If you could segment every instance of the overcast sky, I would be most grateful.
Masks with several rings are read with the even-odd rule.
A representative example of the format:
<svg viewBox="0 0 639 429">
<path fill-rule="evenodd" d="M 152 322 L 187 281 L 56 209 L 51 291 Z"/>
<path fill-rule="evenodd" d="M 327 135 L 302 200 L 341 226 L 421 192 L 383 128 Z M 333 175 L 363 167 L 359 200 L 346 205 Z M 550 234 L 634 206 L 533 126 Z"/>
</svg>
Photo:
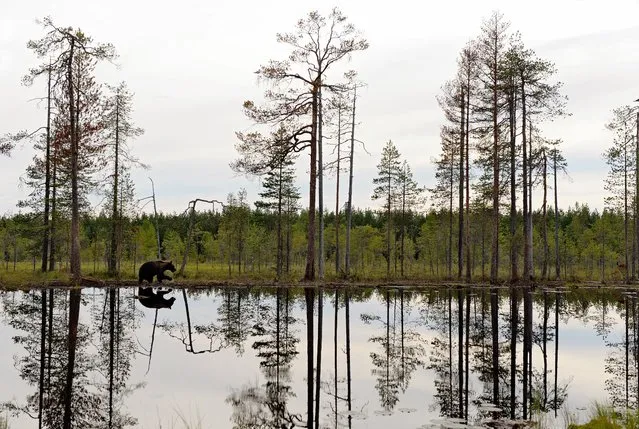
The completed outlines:
<svg viewBox="0 0 639 429">
<path fill-rule="evenodd" d="M 573 116 L 542 126 L 546 138 L 562 138 L 571 178 L 560 181 L 560 207 L 580 202 L 599 209 L 603 208 L 605 167 L 601 154 L 612 139 L 604 127 L 614 108 L 638 99 L 639 1 L 570 0 L 526 2 L 488 1 L 424 2 L 397 0 L 389 2 L 346 0 L 333 3 L 301 0 L 253 1 L 125 1 L 31 0 L 27 2 L 2 2 L 0 9 L 0 133 L 37 128 L 45 122 L 45 108 L 29 100 L 46 92 L 44 80 L 27 89 L 19 83 L 23 75 L 38 62 L 25 43 L 44 34 L 35 19 L 50 15 L 57 25 L 79 27 L 99 42 L 113 42 L 119 54 L 118 67 L 107 65 L 99 69 L 99 80 L 111 84 L 124 80 L 135 93 L 134 121 L 147 132 L 131 144 L 134 152 L 152 169 L 133 172 L 138 198 L 151 194 L 149 176 L 155 181 L 159 210 L 182 212 L 193 197 L 223 199 L 245 186 L 250 202 L 256 201 L 260 182 L 236 174 L 227 166 L 235 157 L 235 132 L 254 129 L 242 113 L 243 100 L 261 98 L 264 88 L 259 86 L 253 71 L 270 59 L 283 59 L 286 52 L 275 40 L 276 33 L 292 31 L 297 20 L 315 8 L 324 14 L 337 5 L 370 42 L 370 49 L 353 57 L 350 65 L 369 86 L 361 90 L 358 106 L 359 134 L 371 155 L 362 152 L 355 157 L 354 206 L 379 206 L 371 200 L 372 182 L 383 144 L 390 138 L 410 164 L 419 183 L 432 187 L 434 180 L 433 158 L 439 154 L 439 127 L 444 119 L 435 98 L 444 82 L 455 74 L 457 56 L 468 40 L 478 36 L 482 18 L 499 9 L 540 57 L 555 62 Z M 0 213 L 17 213 L 16 201 L 28 194 L 19 181 L 34 153 L 29 146 L 18 146 L 11 158 L 1 157 Z M 300 157 L 299 182 L 305 197 L 307 154 Z M 326 206 L 334 208 L 334 181 L 328 178 Z"/>
</svg>

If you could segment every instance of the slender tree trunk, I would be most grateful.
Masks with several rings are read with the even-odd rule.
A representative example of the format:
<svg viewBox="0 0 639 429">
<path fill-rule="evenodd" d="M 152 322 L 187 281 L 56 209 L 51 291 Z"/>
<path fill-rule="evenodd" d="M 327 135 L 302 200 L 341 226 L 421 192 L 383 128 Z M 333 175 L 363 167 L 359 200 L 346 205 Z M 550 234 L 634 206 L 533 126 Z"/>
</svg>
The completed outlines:
<svg viewBox="0 0 639 429">
<path fill-rule="evenodd" d="M 339 235 L 340 217 L 339 197 L 340 189 L 340 173 L 341 151 L 341 135 L 342 119 L 341 115 L 342 109 L 342 103 L 341 100 L 338 106 L 338 119 L 337 142 L 337 155 L 336 178 L 335 215 L 335 271 L 338 276 L 340 272 L 340 239 Z"/>
<path fill-rule="evenodd" d="M 466 92 L 466 113 L 465 118 L 466 122 L 465 133 L 465 185 L 466 190 L 465 195 L 466 214 L 465 233 L 466 263 L 466 281 L 471 282 L 471 251 L 470 244 L 471 246 L 470 235 L 470 197 L 469 174 L 469 141 L 470 131 L 469 129 L 470 123 L 469 119 L 470 115 L 470 82 L 468 82 L 468 88 Z"/>
<path fill-rule="evenodd" d="M 510 247 L 511 282 L 518 282 L 518 250 L 516 240 L 516 219 L 517 215 L 516 198 L 516 123 L 515 88 L 512 87 L 509 94 L 509 108 L 510 142 L 510 195 L 511 199 L 510 212 Z"/>
<path fill-rule="evenodd" d="M 625 269 L 625 274 L 624 279 L 627 283 L 628 279 L 629 255 L 628 253 L 629 228 L 628 203 L 628 156 L 627 143 L 624 143 L 624 247 Z"/>
<path fill-rule="evenodd" d="M 532 134 L 532 123 L 529 119 L 529 135 L 528 144 L 529 148 L 528 155 L 528 184 L 529 188 L 528 195 L 528 215 L 527 219 L 528 223 L 528 237 L 527 244 L 529 248 L 528 255 L 529 260 L 528 262 L 530 273 L 530 279 L 533 279 L 535 274 L 533 254 L 534 250 L 533 245 L 533 204 L 532 200 L 533 184 L 533 176 L 532 178 L 533 169 Z M 525 134 L 525 126 L 521 131 Z"/>
<path fill-rule="evenodd" d="M 450 177 L 449 190 L 450 188 L 449 205 L 449 226 L 448 243 L 447 266 L 448 273 L 447 274 L 448 278 L 452 278 L 452 267 L 453 263 L 452 258 L 453 252 L 452 248 L 453 238 L 453 205 L 454 197 L 453 193 L 454 181 L 454 161 L 453 152 L 451 149 L 450 166 L 450 172 L 449 170 Z"/>
<path fill-rule="evenodd" d="M 406 167 L 404 167 L 403 181 L 402 188 L 402 202 L 401 223 L 402 221 L 401 230 L 401 245 L 400 272 L 400 276 L 404 278 L 404 271 L 405 249 L 405 236 L 406 214 Z"/>
<path fill-rule="evenodd" d="M 500 215 L 499 211 L 500 191 L 499 185 L 500 181 L 500 162 L 498 112 L 498 87 L 496 82 L 498 74 L 498 65 L 497 50 L 495 50 L 494 55 L 493 69 L 491 73 L 495 80 L 492 90 L 492 109 L 493 131 L 493 174 L 492 197 L 492 228 L 491 261 L 491 268 L 490 281 L 494 284 L 498 281 L 499 271 L 499 231 Z"/>
<path fill-rule="evenodd" d="M 309 193 L 308 234 L 306 262 L 304 280 L 309 281 L 315 280 L 315 204 L 316 190 L 317 168 L 317 132 L 318 100 L 318 86 L 314 85 L 312 92 L 312 123 L 311 132 L 310 155 Z"/>
<path fill-rule="evenodd" d="M 111 246 L 109 256 L 109 271 L 110 275 L 116 275 L 118 271 L 116 267 L 117 243 L 118 210 L 118 196 L 119 174 L 119 110 L 120 98 L 118 93 L 116 96 L 116 112 L 115 135 L 114 167 L 113 194 L 113 198 L 111 228 Z"/>
<path fill-rule="evenodd" d="M 46 141 L 45 168 L 45 189 L 44 202 L 43 225 L 42 263 L 41 266 L 41 271 L 46 272 L 47 270 L 50 235 L 49 216 L 50 218 L 50 201 L 51 179 L 51 115 L 51 63 L 48 70 L 47 110 Z"/>
<path fill-rule="evenodd" d="M 554 216 L 555 220 L 554 225 L 555 256 L 555 274 L 556 280 L 560 280 L 561 276 L 560 254 L 559 243 L 559 217 L 558 200 L 557 177 L 557 153 L 556 149 L 553 153 L 553 163 L 554 185 Z"/>
<path fill-rule="evenodd" d="M 318 131 L 317 143 L 318 153 L 318 179 L 319 197 L 318 201 L 319 233 L 318 268 L 320 280 L 324 278 L 325 268 L 324 229 L 324 203 L 323 180 L 323 146 L 322 137 L 323 115 L 322 99 L 321 82 L 318 91 L 317 127 Z"/>
<path fill-rule="evenodd" d="M 350 275 L 350 256 L 351 252 L 350 245 L 352 218 L 352 199 L 353 177 L 354 139 L 355 123 L 356 91 L 357 87 L 354 87 L 353 97 L 351 131 L 349 165 L 349 178 L 347 215 L 347 219 L 345 251 L 345 273 L 347 277 Z"/>
<path fill-rule="evenodd" d="M 543 190 L 542 213 L 542 230 L 541 232 L 542 236 L 544 253 L 543 257 L 542 272 L 542 279 L 548 279 L 548 273 L 549 251 L 547 227 L 547 159 L 547 155 L 545 149 L 542 149 L 543 173 Z"/>
<path fill-rule="evenodd" d="M 51 183 L 51 217 L 49 231 L 49 266 L 48 271 L 55 271 L 55 258 L 56 242 L 55 238 L 56 230 L 56 205 L 57 183 L 57 158 L 58 154 L 57 145 L 54 145 L 53 152 L 53 161 Z"/>
<path fill-rule="evenodd" d="M 387 180 L 387 197 L 386 206 L 387 210 L 386 235 L 387 271 L 387 278 L 390 278 L 391 247 L 391 224 L 392 202 L 392 177 L 390 169 L 389 170 Z"/>
<path fill-rule="evenodd" d="M 282 192 L 283 182 L 282 174 L 283 168 L 283 160 L 280 160 L 279 166 L 278 185 L 279 185 L 278 192 L 278 201 L 277 228 L 277 251 L 276 272 L 278 281 L 280 280 L 282 275 L 283 255 L 282 256 L 283 250 L 282 223 L 282 206 L 283 196 Z"/>
<path fill-rule="evenodd" d="M 462 87 L 461 94 L 460 142 L 459 173 L 459 219 L 458 242 L 458 271 L 457 276 L 460 280 L 462 276 L 464 255 L 463 251 L 464 243 L 464 212 L 463 208 L 464 202 L 464 175 L 465 145 L 465 93 Z"/>
<path fill-rule="evenodd" d="M 158 260 L 162 260 L 161 251 L 161 245 L 159 227 L 157 210 L 156 203 L 156 199 L 153 180 L 149 178 L 152 184 L 152 190 L 153 206 L 154 212 L 155 228 L 157 244 L 157 254 Z"/>
<path fill-rule="evenodd" d="M 531 270 L 529 254 L 530 250 L 529 243 L 528 244 L 529 236 L 528 230 L 530 226 L 528 222 L 528 215 L 530 210 L 528 194 L 529 190 L 528 181 L 529 178 L 528 171 L 530 167 L 529 164 L 526 128 L 527 114 L 527 104 L 525 86 L 525 81 L 522 76 L 521 81 L 521 88 L 522 120 L 522 147 L 523 151 L 522 156 L 522 176 L 523 182 L 522 186 L 523 190 L 523 217 L 524 223 L 523 227 L 524 245 L 524 268 L 523 277 L 526 282 L 530 281 L 531 277 Z"/>
<path fill-rule="evenodd" d="M 635 151 L 635 207 L 634 211 L 635 215 L 635 240 L 637 252 L 639 255 L 639 216 L 637 213 L 639 210 L 639 111 L 637 111 L 636 126 Z"/>
</svg>

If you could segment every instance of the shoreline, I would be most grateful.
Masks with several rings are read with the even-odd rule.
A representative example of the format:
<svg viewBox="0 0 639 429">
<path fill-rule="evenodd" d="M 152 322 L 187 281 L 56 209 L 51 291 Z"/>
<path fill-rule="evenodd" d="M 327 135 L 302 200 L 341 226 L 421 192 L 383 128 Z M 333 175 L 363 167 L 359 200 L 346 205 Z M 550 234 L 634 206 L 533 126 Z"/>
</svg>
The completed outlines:
<svg viewBox="0 0 639 429">
<path fill-rule="evenodd" d="M 343 288 L 369 288 L 422 290 L 436 288 L 510 289 L 515 288 L 522 289 L 528 287 L 546 289 L 602 289 L 611 290 L 638 289 L 639 284 L 622 282 L 614 283 L 604 283 L 593 281 L 544 281 L 511 283 L 507 281 L 494 284 L 481 280 L 471 282 L 451 280 L 401 279 L 382 280 L 376 279 L 351 281 L 343 280 L 287 281 L 244 279 L 211 280 L 191 279 L 179 279 L 168 282 L 148 284 L 143 282 L 143 287 L 167 287 L 179 289 L 199 289 L 229 287 L 284 288 L 306 288 L 310 287 L 334 289 Z M 77 287 L 84 288 L 101 287 L 108 288 L 117 287 L 124 288 L 139 287 L 138 281 L 133 279 L 102 279 L 90 277 L 83 277 L 79 285 L 70 280 L 55 279 L 38 281 L 6 282 L 0 280 L 0 291 L 27 290 L 57 288 L 63 289 Z"/>
</svg>

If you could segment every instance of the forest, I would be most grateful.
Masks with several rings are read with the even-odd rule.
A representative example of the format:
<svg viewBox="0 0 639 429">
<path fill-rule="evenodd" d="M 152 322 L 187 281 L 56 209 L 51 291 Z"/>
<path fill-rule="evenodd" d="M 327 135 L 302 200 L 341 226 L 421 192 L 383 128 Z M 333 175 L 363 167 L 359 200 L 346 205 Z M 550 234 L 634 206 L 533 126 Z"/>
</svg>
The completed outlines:
<svg viewBox="0 0 639 429">
<path fill-rule="evenodd" d="M 367 84 L 349 65 L 350 57 L 365 55 L 370 43 L 337 7 L 324 16 L 315 10 L 300 19 L 289 33 L 278 33 L 276 39 L 289 53 L 258 66 L 256 74 L 264 93 L 261 100 L 247 100 L 238 109 L 252 125 L 251 132 L 236 131 L 236 159 L 228 166 L 237 173 L 260 178 L 263 189 L 251 204 L 245 189 L 231 189 L 223 202 L 204 195 L 189 202 L 183 213 L 158 212 L 154 195 L 141 199 L 131 178 L 131 169 L 148 168 L 135 154 L 134 142 L 145 132 L 134 121 L 134 94 L 124 81 L 114 85 L 98 82 L 96 68 L 117 59 L 116 47 L 95 41 L 77 27 L 61 27 L 49 17 L 41 20 L 43 34 L 27 43 L 27 49 L 42 63 L 26 71 L 22 84 L 43 88 L 41 101 L 48 106 L 40 128 L 33 130 L 1 130 L 0 156 L 10 156 L 17 145 L 31 144 L 35 154 L 22 179 L 29 190 L 28 198 L 16 202 L 19 212 L 0 218 L 0 245 L 3 256 L 0 283 L 15 283 L 66 279 L 78 284 L 88 277 L 123 280 L 136 278 L 138 265 L 149 259 L 171 259 L 178 268 L 176 279 L 195 281 L 226 279 L 297 281 L 333 280 L 368 281 L 396 279 L 490 282 L 570 281 L 631 282 L 639 276 L 639 109 L 629 106 L 610 106 L 609 141 L 602 154 L 608 166 L 605 210 L 595 210 L 578 203 L 562 210 L 561 185 L 570 168 L 562 152 L 562 136 L 544 136 L 544 124 L 571 114 L 554 62 L 538 57 L 500 11 L 483 18 L 480 33 L 459 51 L 456 73 L 443 83 L 437 99 L 444 119 L 440 129 L 441 146 L 432 187 L 416 183 L 409 161 L 386 136 L 370 191 L 371 207 L 353 207 L 354 154 L 368 150 L 356 135 L 363 125 L 357 120 L 358 90 Z M 302 172 L 294 166 L 300 156 L 309 156 L 309 163 Z M 324 205 L 327 193 L 334 193 L 335 208 Z M 327 175 L 336 178 L 334 190 L 324 186 Z M 300 181 L 309 184 L 303 206 Z M 97 209 L 90 202 L 93 197 L 102 201 Z"/>
</svg>

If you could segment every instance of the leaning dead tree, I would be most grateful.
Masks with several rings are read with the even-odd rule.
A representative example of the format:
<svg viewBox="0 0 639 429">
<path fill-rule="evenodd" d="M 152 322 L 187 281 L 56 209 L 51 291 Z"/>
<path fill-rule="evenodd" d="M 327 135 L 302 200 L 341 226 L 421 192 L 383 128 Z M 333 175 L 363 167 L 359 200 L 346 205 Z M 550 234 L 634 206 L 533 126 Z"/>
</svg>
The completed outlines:
<svg viewBox="0 0 639 429">
<path fill-rule="evenodd" d="M 215 205 L 216 203 L 221 205 L 224 209 L 225 204 L 220 201 L 214 199 L 208 200 L 197 198 L 197 199 L 190 201 L 187 208 L 182 214 L 189 214 L 189 225 L 188 227 L 185 248 L 181 265 L 179 270 L 178 275 L 182 276 L 186 265 L 190 246 L 195 215 L 195 210 L 197 202 L 202 202 Z"/>
</svg>

